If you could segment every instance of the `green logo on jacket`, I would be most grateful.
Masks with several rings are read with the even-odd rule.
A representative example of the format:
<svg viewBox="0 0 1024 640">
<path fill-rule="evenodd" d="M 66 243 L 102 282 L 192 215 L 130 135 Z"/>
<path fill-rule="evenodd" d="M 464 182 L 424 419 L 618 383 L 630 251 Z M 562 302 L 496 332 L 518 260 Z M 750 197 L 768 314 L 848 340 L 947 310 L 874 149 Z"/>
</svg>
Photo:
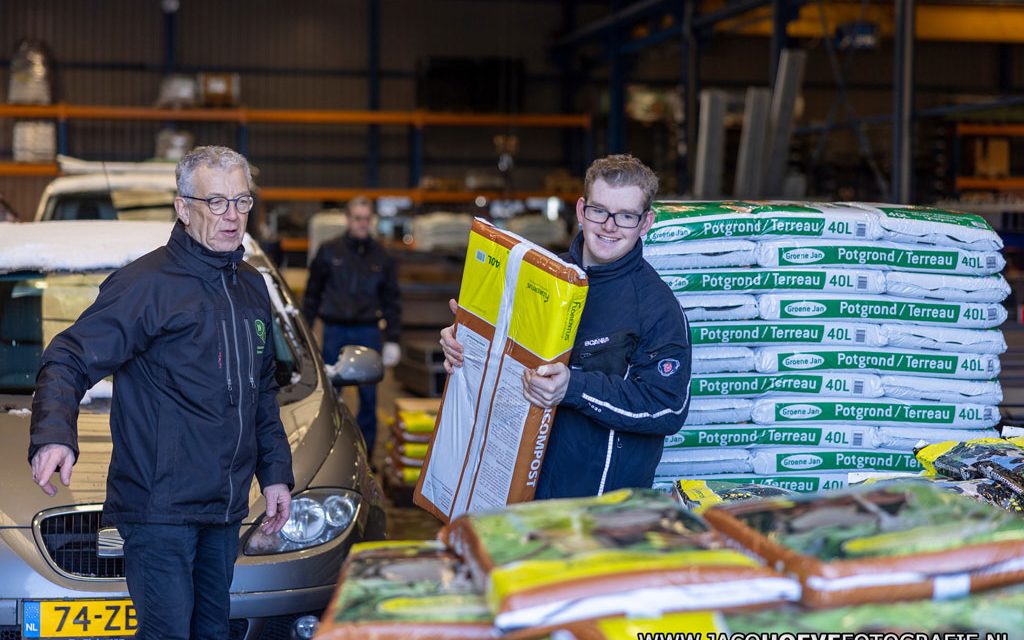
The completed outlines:
<svg viewBox="0 0 1024 640">
<path fill-rule="evenodd" d="M 266 342 L 266 325 L 261 319 L 256 319 L 254 322 L 257 336 L 260 342 L 256 349 L 257 354 L 259 355 L 263 354 Z"/>
</svg>

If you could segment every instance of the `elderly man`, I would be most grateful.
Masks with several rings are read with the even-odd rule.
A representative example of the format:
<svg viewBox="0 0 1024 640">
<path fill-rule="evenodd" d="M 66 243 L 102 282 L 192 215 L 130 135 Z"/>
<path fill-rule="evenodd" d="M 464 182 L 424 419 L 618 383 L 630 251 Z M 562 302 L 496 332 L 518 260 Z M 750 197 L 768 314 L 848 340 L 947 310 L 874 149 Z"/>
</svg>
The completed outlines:
<svg viewBox="0 0 1024 640">
<path fill-rule="evenodd" d="M 350 201 L 346 209 L 347 229 L 343 235 L 320 246 L 310 268 L 308 282 L 304 296 L 304 315 L 311 327 L 317 316 L 323 320 L 323 356 L 326 363 L 336 362 L 340 348 L 348 345 L 362 345 L 381 352 L 384 366 L 395 367 L 400 357 L 399 339 L 401 320 L 401 303 L 395 262 L 387 252 L 371 235 L 373 212 L 371 200 L 359 195 Z M 363 385 L 359 387 L 359 405 L 357 421 L 366 443 L 368 454 L 372 456 L 377 437 L 376 385 Z M 385 323 L 383 345 L 379 324 L 382 319 Z"/>
<path fill-rule="evenodd" d="M 590 496 L 625 487 L 650 487 L 663 450 L 664 436 L 678 432 L 688 412 L 691 352 L 688 325 L 672 292 L 643 257 L 641 237 L 654 223 L 650 205 L 659 185 L 656 175 L 640 161 L 630 155 L 614 155 L 594 161 L 585 175 L 584 194 L 575 204 L 580 231 L 564 258 L 584 268 L 588 277 L 589 289 L 568 368 L 563 364 L 546 365 L 525 373 L 523 392 L 528 401 L 543 408 L 558 407 L 537 487 L 537 499 Z M 448 371 L 462 364 L 462 346 L 457 342 L 453 326 L 443 329 L 441 341 Z"/>
<path fill-rule="evenodd" d="M 248 513 L 248 491 L 255 473 L 267 502 L 264 533 L 280 531 L 289 516 L 293 480 L 290 449 L 279 416 L 276 394 L 270 300 L 262 275 L 243 261 L 242 239 L 253 202 L 251 172 L 245 157 L 225 147 L 199 147 L 183 157 L 177 168 L 176 223 L 167 244 L 115 272 L 102 285 L 97 299 L 71 327 L 55 337 L 44 353 L 33 403 L 29 456 L 33 479 L 51 497 L 57 492 L 50 479 L 58 469 L 64 486 L 69 486 L 78 454 L 77 423 L 79 401 L 92 385 L 113 373 L 114 383 L 111 417 L 112 448 L 103 521 L 115 525 L 123 539 L 127 585 L 139 615 L 138 639 L 222 639 L 229 636 L 229 590 L 239 543 L 240 522 Z"/>
</svg>

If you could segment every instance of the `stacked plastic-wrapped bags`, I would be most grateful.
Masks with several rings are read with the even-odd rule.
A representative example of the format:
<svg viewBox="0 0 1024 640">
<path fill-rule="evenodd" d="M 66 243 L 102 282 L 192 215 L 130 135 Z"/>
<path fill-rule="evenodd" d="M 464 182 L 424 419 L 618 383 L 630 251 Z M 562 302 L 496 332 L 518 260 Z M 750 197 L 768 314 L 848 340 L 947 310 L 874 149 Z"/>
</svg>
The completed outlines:
<svg viewBox="0 0 1024 640">
<path fill-rule="evenodd" d="M 1007 347 L 998 327 L 1008 315 L 1001 303 L 1010 288 L 999 273 L 1005 264 L 1000 237 L 978 216 L 920 207 L 856 203 L 721 202 L 673 203 L 655 203 L 655 223 L 644 239 L 644 255 L 673 290 L 690 322 L 693 351 L 692 403 L 686 426 L 668 439 L 657 481 L 664 485 L 680 477 L 715 478 L 778 483 L 802 490 L 843 487 L 850 471 L 920 471 L 912 449 L 920 441 L 934 442 L 992 436 L 999 419 L 999 356 Z"/>
</svg>

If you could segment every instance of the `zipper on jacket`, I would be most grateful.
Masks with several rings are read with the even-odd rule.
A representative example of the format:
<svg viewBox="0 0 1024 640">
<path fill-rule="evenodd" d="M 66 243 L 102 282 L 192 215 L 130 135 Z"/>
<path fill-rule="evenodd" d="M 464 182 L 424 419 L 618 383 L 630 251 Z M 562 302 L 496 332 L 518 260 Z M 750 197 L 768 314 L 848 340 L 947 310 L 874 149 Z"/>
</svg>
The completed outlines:
<svg viewBox="0 0 1024 640">
<path fill-rule="evenodd" d="M 221 320 L 225 349 L 224 348 L 225 358 L 224 368 L 228 394 L 229 402 L 233 407 L 235 404 L 235 399 L 233 393 L 233 383 L 231 375 L 231 353 L 229 345 L 228 335 L 226 325 L 226 320 Z"/>
<path fill-rule="evenodd" d="M 598 490 L 597 495 L 603 495 L 604 489 L 612 460 L 613 450 L 613 445 L 615 444 L 616 430 L 612 429 L 609 433 L 607 446 L 605 463 L 601 479 Z M 631 366 L 627 364 L 627 369 L 623 377 L 624 379 L 628 379 Z"/>
<path fill-rule="evenodd" d="M 234 497 L 233 468 L 241 442 L 244 422 L 242 412 L 242 390 L 240 384 L 238 392 L 237 408 L 238 424 L 238 435 L 235 448 L 228 470 L 229 499 L 226 506 L 224 522 L 228 524 L 230 517 L 230 512 Z M 234 304 L 227 286 L 226 279 L 222 271 L 221 276 L 222 285 L 230 307 L 237 367 L 238 379 L 241 380 L 240 353 L 237 326 L 237 318 Z M 233 263 L 232 268 L 233 277 L 237 270 L 237 265 Z"/>
<path fill-rule="evenodd" d="M 249 351 L 249 360 L 248 375 L 251 391 L 252 401 L 255 405 L 256 399 L 256 388 L 253 370 L 254 368 L 255 352 L 248 318 L 243 318 L 243 323 L 245 328 Z"/>
</svg>

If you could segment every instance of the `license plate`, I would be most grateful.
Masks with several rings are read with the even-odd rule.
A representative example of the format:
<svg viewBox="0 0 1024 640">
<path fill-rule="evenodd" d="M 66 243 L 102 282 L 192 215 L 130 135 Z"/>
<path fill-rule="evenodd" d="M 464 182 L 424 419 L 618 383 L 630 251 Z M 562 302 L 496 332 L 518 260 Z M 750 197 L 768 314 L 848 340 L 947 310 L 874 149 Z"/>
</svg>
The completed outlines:
<svg viewBox="0 0 1024 640">
<path fill-rule="evenodd" d="M 24 638 L 80 638 L 134 636 L 138 623 L 135 607 L 130 599 L 117 600 L 74 600 L 28 601 L 23 603 L 22 634 Z"/>
</svg>

